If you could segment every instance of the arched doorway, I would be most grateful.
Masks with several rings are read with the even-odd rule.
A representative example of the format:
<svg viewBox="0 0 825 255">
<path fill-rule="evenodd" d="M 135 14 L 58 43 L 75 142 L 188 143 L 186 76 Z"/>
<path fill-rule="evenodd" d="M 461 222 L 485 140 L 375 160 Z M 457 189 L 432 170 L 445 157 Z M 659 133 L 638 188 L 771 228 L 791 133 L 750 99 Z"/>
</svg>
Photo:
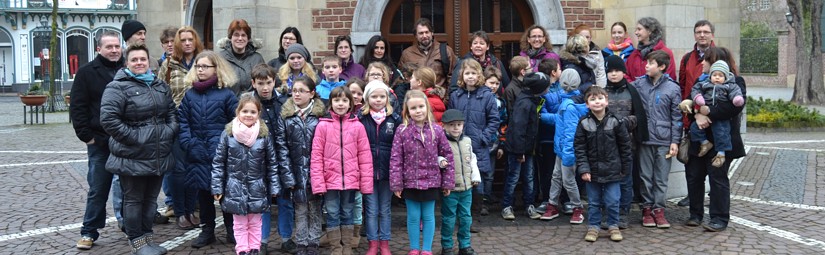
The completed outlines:
<svg viewBox="0 0 825 255">
<path fill-rule="evenodd" d="M 11 86 L 15 81 L 14 76 L 15 66 L 13 44 L 12 38 L 8 32 L 5 28 L 0 28 L 0 87 L 3 87 L 5 92 L 5 86 Z"/>
<path fill-rule="evenodd" d="M 214 49 L 213 27 L 213 23 L 212 0 L 193 0 L 187 10 L 187 18 L 186 23 L 193 27 L 200 35 L 206 49 Z"/>
</svg>

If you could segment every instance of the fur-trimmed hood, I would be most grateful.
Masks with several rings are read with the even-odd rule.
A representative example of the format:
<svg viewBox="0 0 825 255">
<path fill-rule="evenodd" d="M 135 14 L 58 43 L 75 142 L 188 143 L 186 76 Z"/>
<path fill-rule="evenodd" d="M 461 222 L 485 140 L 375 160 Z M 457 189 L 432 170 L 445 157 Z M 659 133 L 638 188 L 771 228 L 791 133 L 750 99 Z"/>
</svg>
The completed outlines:
<svg viewBox="0 0 825 255">
<path fill-rule="evenodd" d="M 293 98 L 290 97 L 284 104 L 281 109 L 281 116 L 284 120 L 297 114 L 297 107 L 294 102 Z M 312 98 L 313 105 L 311 109 L 310 114 L 311 114 L 319 118 L 325 116 L 325 106 L 320 98 Z"/>
<path fill-rule="evenodd" d="M 559 56 L 562 61 L 566 61 L 577 65 L 581 63 L 582 62 L 580 58 L 580 56 L 574 55 L 571 53 L 567 51 L 562 50 L 561 52 L 560 50 Z"/>
<path fill-rule="evenodd" d="M 258 136 L 258 138 L 263 138 L 269 136 L 269 131 L 267 125 L 263 122 L 264 121 L 259 119 L 259 123 L 260 129 Z M 232 122 L 230 122 L 225 125 L 225 131 L 227 135 L 231 136 L 233 135 L 232 130 Z"/>
</svg>

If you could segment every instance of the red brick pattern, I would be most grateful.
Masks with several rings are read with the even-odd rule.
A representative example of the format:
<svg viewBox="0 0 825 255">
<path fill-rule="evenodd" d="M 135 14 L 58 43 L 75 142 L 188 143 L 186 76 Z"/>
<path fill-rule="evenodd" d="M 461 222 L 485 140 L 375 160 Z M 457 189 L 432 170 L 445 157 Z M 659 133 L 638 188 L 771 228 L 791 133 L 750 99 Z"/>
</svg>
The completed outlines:
<svg viewBox="0 0 825 255">
<path fill-rule="evenodd" d="M 312 10 L 313 22 L 313 30 L 321 30 L 326 31 L 328 40 L 328 50 L 322 51 L 313 51 L 313 63 L 317 65 L 322 63 L 320 63 L 323 57 L 333 54 L 334 43 L 335 37 L 342 35 L 346 35 L 350 34 L 352 25 L 353 17 L 357 1 L 345 0 L 326 0 L 326 8 Z"/>
<path fill-rule="evenodd" d="M 596 9 L 590 8 L 590 0 L 561 0 L 561 4 L 565 18 L 565 25 L 568 30 L 572 30 L 576 26 L 580 24 L 586 24 L 595 29 L 604 29 L 604 9 Z"/>
</svg>

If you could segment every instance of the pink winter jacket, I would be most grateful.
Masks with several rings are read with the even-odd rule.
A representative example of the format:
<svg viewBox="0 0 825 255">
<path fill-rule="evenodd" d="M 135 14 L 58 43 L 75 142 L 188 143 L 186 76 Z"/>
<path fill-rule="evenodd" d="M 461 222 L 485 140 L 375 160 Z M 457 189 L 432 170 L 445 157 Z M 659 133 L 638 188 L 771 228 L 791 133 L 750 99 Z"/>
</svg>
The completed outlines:
<svg viewBox="0 0 825 255">
<path fill-rule="evenodd" d="M 373 165 L 369 142 L 364 126 L 360 122 L 353 114 L 341 116 L 330 110 L 329 115 L 319 120 L 312 143 L 312 148 L 310 168 L 310 178 L 313 194 L 325 193 L 329 190 L 359 190 L 363 194 L 371 194 L 373 190 Z"/>
</svg>

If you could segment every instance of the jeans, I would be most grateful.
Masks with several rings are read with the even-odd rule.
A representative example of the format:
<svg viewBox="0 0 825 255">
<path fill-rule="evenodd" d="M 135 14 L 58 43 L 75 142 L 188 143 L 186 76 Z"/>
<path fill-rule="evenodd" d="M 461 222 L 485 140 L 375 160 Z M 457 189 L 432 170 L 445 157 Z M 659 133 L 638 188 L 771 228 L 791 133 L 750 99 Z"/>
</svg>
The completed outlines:
<svg viewBox="0 0 825 255">
<path fill-rule="evenodd" d="M 527 206 L 532 204 L 534 200 L 533 185 L 533 155 L 524 155 L 526 160 L 522 163 L 519 163 L 516 155 L 510 154 L 508 157 L 508 162 L 509 170 L 507 170 L 504 194 L 502 205 L 505 208 L 513 205 L 513 194 L 520 177 L 521 177 L 523 188 L 522 197 L 524 205 Z"/>
<path fill-rule="evenodd" d="M 271 217 L 272 211 L 271 209 L 268 211 L 264 211 L 261 215 L 261 243 L 268 243 L 269 235 L 270 237 L 271 227 Z M 267 203 L 272 209 L 271 204 L 271 197 L 267 197 Z"/>
<path fill-rule="evenodd" d="M 172 186 L 171 188 L 172 182 L 172 177 L 173 173 L 171 172 L 166 172 L 168 173 L 164 173 L 162 180 L 162 191 L 163 191 L 165 195 L 164 204 L 168 207 L 173 207 L 173 201 Z"/>
<path fill-rule="evenodd" d="M 619 181 L 604 183 L 598 183 L 590 181 L 585 183 L 589 206 L 587 211 L 588 215 L 588 222 L 591 227 L 598 228 L 602 220 L 602 209 L 607 213 L 607 225 L 612 228 L 617 227 L 619 222 L 620 187 L 621 185 Z"/>
<path fill-rule="evenodd" d="M 661 208 L 665 208 L 665 204 L 668 180 L 671 163 L 671 159 L 666 159 L 665 156 L 669 151 L 669 146 L 645 145 L 639 146 L 640 171 L 640 175 L 642 182 L 641 194 L 643 199 L 644 207 Z"/>
<path fill-rule="evenodd" d="M 714 151 L 721 152 L 728 151 L 732 150 L 731 135 L 730 136 L 731 130 L 730 120 L 715 120 L 710 126 L 711 131 L 713 135 L 714 141 Z M 700 142 L 708 140 L 706 135 L 707 129 L 699 129 L 698 125 L 694 121 L 690 126 L 690 140 L 696 142 Z"/>
<path fill-rule="evenodd" d="M 233 215 L 233 223 L 234 237 L 236 242 L 235 249 L 236 253 L 244 252 L 248 252 L 253 249 L 258 250 L 261 245 L 261 234 L 262 214 Z"/>
<path fill-rule="evenodd" d="M 548 192 L 551 188 L 552 179 L 552 175 L 554 171 L 556 155 L 553 147 L 553 143 L 540 143 L 538 146 L 538 153 L 535 160 L 537 165 L 536 171 L 537 175 L 535 184 L 538 188 L 540 196 L 540 201 L 548 201 L 550 197 Z"/>
<path fill-rule="evenodd" d="M 571 204 L 575 207 L 581 207 L 581 202 L 580 195 L 576 179 L 576 173 L 575 166 L 568 167 L 563 165 L 561 159 L 557 155 L 555 162 L 556 165 L 552 177 L 552 184 L 549 193 L 550 197 L 548 201 L 551 205 L 560 206 L 564 205 L 558 201 L 561 193 L 562 187 L 566 190 Z"/>
<path fill-rule="evenodd" d="M 123 190 L 123 212 L 125 232 L 130 240 L 137 238 L 149 233 L 153 233 L 152 228 L 157 206 L 157 199 L 162 183 L 162 176 L 130 176 L 122 175 L 120 178 Z"/>
<path fill-rule="evenodd" d="M 173 204 L 176 218 L 177 217 L 194 214 L 197 200 L 198 200 L 198 190 L 191 188 L 186 185 L 186 175 L 187 171 L 185 162 L 186 158 L 186 153 L 180 146 L 177 139 L 172 151 L 173 154 L 176 159 L 176 165 L 171 175 L 172 184 L 170 185 L 172 190 L 171 193 L 174 201 L 179 201 Z"/>
<path fill-rule="evenodd" d="M 356 192 L 355 194 L 353 210 L 353 224 L 356 225 L 362 225 L 363 223 L 363 198 L 361 193 L 360 192 Z"/>
<path fill-rule="evenodd" d="M 123 198 L 122 187 L 118 175 L 113 175 L 111 190 L 110 197 L 111 195 L 112 204 L 114 212 L 116 218 L 119 223 L 123 223 L 122 211 L 123 203 Z"/>
<path fill-rule="evenodd" d="M 305 203 L 295 203 L 294 206 L 296 215 L 295 220 L 295 227 L 300 230 L 295 233 L 295 243 L 298 245 L 308 246 L 309 245 L 318 245 L 320 241 L 323 219 L 321 204 L 321 200 L 310 200 Z"/>
<path fill-rule="evenodd" d="M 627 173 L 623 178 L 623 179 L 619 181 L 620 185 L 620 193 L 621 191 L 620 200 L 620 211 L 627 214 L 630 210 L 634 194 L 633 183 L 633 173 Z M 637 171 L 633 168 L 635 168 L 635 163 L 631 162 L 632 171 Z M 635 154 L 634 156 L 634 162 L 635 160 Z"/>
<path fill-rule="evenodd" d="M 366 214 L 365 224 L 367 239 L 371 241 L 376 240 L 390 240 L 391 234 L 391 198 L 393 194 L 389 185 L 389 180 L 375 180 L 373 183 L 374 186 L 372 195 L 364 195 L 364 207 Z"/>
<path fill-rule="evenodd" d="M 325 208 L 327 212 L 327 229 L 333 229 L 342 226 L 349 226 L 353 225 L 353 215 L 352 215 L 354 206 L 355 194 L 358 190 L 328 190 L 324 196 L 325 202 Z"/>
<path fill-rule="evenodd" d="M 292 200 L 286 198 L 286 196 L 278 196 L 276 199 L 278 206 L 278 230 L 279 234 L 283 241 L 289 240 L 292 236 L 293 232 L 295 217 L 294 218 L 295 212 L 294 206 Z M 266 230 L 269 231 L 269 229 Z"/>
<path fill-rule="evenodd" d="M 474 189 L 476 190 L 477 194 L 481 194 L 485 200 L 491 200 L 492 194 L 492 188 L 494 179 L 494 175 L 496 164 L 497 159 L 496 158 L 496 151 L 492 151 L 490 155 L 490 163 L 491 167 L 490 171 L 484 172 L 480 171 L 481 181 Z"/>
<path fill-rule="evenodd" d="M 89 185 L 83 222 L 80 233 L 83 236 L 88 236 L 97 241 L 99 234 L 98 229 L 105 228 L 106 214 L 106 203 L 108 199 L 113 177 L 113 174 L 109 172 L 105 169 L 105 165 L 110 153 L 108 147 L 102 147 L 94 144 L 92 145 L 87 145 L 88 161 L 87 183 Z"/>
<path fill-rule="evenodd" d="M 450 196 L 443 197 L 441 209 L 442 220 L 441 229 L 441 245 L 443 249 L 451 249 L 454 247 L 453 240 L 453 234 L 455 225 L 457 219 L 459 227 L 457 234 L 459 246 L 460 250 L 471 246 L 471 236 L 470 229 L 472 222 L 471 212 L 472 198 L 472 190 L 450 192 Z"/>
<path fill-rule="evenodd" d="M 407 215 L 407 230 L 409 238 L 411 250 L 428 251 L 432 252 L 432 244 L 435 232 L 435 201 L 418 202 L 413 200 L 406 199 Z M 421 233 L 419 226 L 423 224 L 423 245 L 419 241 Z"/>
<path fill-rule="evenodd" d="M 704 209 L 705 175 L 709 180 L 710 191 L 708 195 L 710 199 L 709 209 L 710 223 L 719 223 L 727 226 L 730 218 L 730 181 L 727 175 L 732 160 L 726 160 L 722 166 L 717 168 L 712 165 L 712 160 L 715 155 L 707 154 L 702 157 L 691 156 L 686 166 L 686 177 L 688 184 L 688 195 L 690 203 L 690 218 L 701 221 L 703 219 Z"/>
</svg>

